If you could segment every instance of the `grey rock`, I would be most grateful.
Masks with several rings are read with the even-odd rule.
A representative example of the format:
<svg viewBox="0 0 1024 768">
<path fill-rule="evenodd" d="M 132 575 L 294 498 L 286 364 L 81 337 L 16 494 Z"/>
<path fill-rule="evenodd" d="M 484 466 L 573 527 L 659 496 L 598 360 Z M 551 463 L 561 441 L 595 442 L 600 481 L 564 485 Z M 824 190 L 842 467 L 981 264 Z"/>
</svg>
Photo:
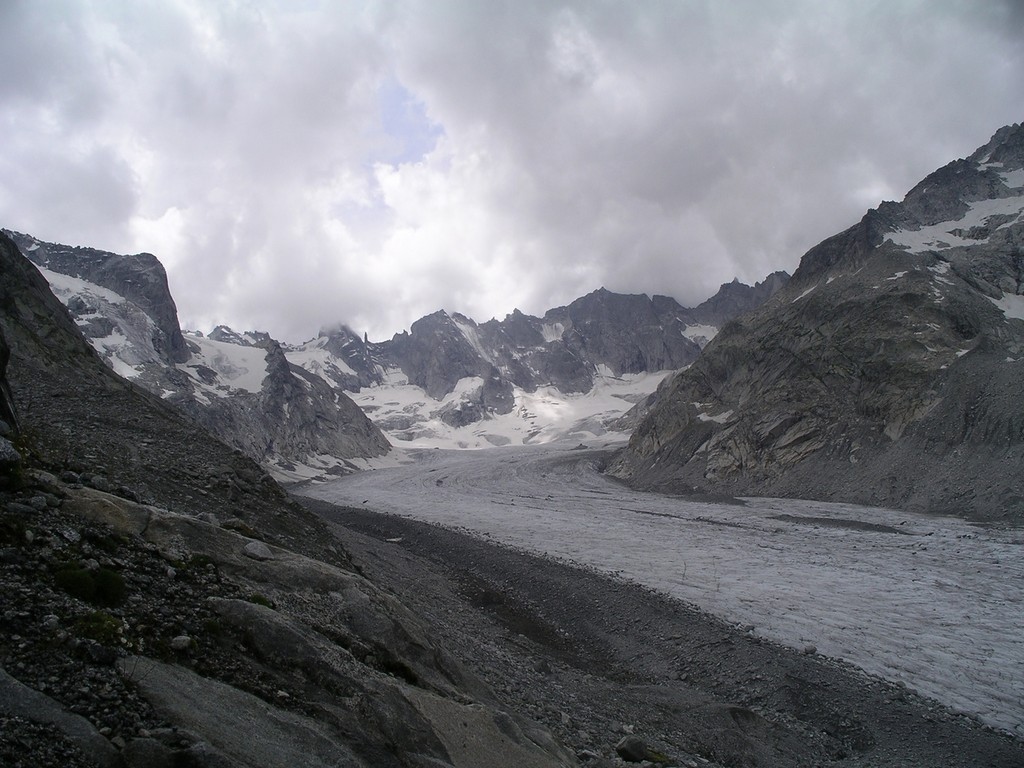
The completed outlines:
<svg viewBox="0 0 1024 768">
<path fill-rule="evenodd" d="M 89 476 L 87 480 L 82 480 L 89 486 L 97 490 L 109 493 L 113 491 L 113 486 L 107 478 L 101 475 L 95 474 Z"/>
<path fill-rule="evenodd" d="M 635 735 L 627 735 L 622 738 L 616 743 L 615 750 L 617 755 L 624 760 L 628 762 L 640 763 L 648 759 L 648 755 L 650 751 L 646 743 L 639 737 Z"/>
<path fill-rule="evenodd" d="M 160 715 L 193 731 L 205 742 L 236 764 L 269 768 L 291 768 L 297 765 L 314 767 L 353 768 L 364 765 L 341 740 L 340 736 L 316 721 L 275 707 L 249 694 L 219 682 L 202 677 L 182 667 L 162 663 L 151 659 L 131 658 L 122 661 L 121 668 Z"/>
<path fill-rule="evenodd" d="M 0 438 L 10 438 L 18 431 L 18 419 L 13 397 L 8 382 L 7 370 L 10 358 L 10 348 L 1 328 L 0 331 Z"/>
<path fill-rule="evenodd" d="M 229 397 L 206 398 L 189 374 L 175 366 L 188 364 L 192 353 L 179 327 L 176 311 L 161 264 L 151 254 L 125 255 L 42 242 L 22 233 L 6 232 L 35 262 L 59 273 L 75 276 L 119 293 L 126 301 L 111 303 L 97 297 L 71 296 L 67 308 L 79 320 L 74 332 L 90 338 L 106 337 L 115 329 L 128 340 L 118 354 L 139 373 L 133 381 L 181 409 L 230 444 L 258 461 L 270 465 L 279 460 L 303 462 L 321 454 L 344 458 L 383 456 L 391 448 L 387 440 L 351 399 L 319 377 L 289 364 L 279 344 L 263 332 L 236 333 L 221 325 L 209 337 L 222 342 L 266 348 L 268 371 L 263 391 L 254 393 L 236 389 Z M 190 369 L 205 383 L 216 387 L 220 382 L 217 372 L 197 364 Z M 101 479 L 95 487 L 106 492 L 114 489 Z"/>
<path fill-rule="evenodd" d="M 173 638 L 170 643 L 172 650 L 179 652 L 184 652 L 190 649 L 193 644 L 192 638 L 187 635 L 180 635 Z"/>
<path fill-rule="evenodd" d="M 357 373 L 353 375 L 326 374 L 335 387 L 354 389 L 381 383 L 379 370 L 400 368 L 412 384 L 423 388 L 427 395 L 438 400 L 451 393 L 462 378 L 479 377 L 484 383 L 481 391 L 439 410 L 437 416 L 456 428 L 512 409 L 512 386 L 531 391 L 542 385 L 552 385 L 567 393 L 587 392 L 592 388 L 598 366 L 605 366 L 617 374 L 674 369 L 690 364 L 700 353 L 700 346 L 682 334 L 688 325 L 717 325 L 765 301 L 785 284 L 788 274 L 776 273 L 752 288 L 735 282 L 723 286 L 718 295 L 694 310 L 687 309 L 668 297 L 618 294 L 602 289 L 546 313 L 542 318 L 529 316 L 517 310 L 503 320 L 492 320 L 479 324 L 460 314 L 440 311 L 417 320 L 409 330 L 381 343 L 369 343 L 344 326 L 323 331 L 324 347 Z"/>
<path fill-rule="evenodd" d="M 13 444 L 5 437 L 0 437 L 0 467 L 11 467 L 20 464 L 22 458 L 20 454 L 15 448 Z"/>
<path fill-rule="evenodd" d="M 273 559 L 274 555 L 270 548 L 263 542 L 254 540 L 248 542 L 243 548 L 243 554 L 248 557 L 257 560 L 264 561 Z"/>
<path fill-rule="evenodd" d="M 115 768 L 120 762 L 117 750 L 96 729 L 89 721 L 78 715 L 64 711 L 60 704 L 47 696 L 23 684 L 11 676 L 4 670 L 0 668 L 0 711 L 9 715 L 55 726 L 102 768 Z"/>
</svg>

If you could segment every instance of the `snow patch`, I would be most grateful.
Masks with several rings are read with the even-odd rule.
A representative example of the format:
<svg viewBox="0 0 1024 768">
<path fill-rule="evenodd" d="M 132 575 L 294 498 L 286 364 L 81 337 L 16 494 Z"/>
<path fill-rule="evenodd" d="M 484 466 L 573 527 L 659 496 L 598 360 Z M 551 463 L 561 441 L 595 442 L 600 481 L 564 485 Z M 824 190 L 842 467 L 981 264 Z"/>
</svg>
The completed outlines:
<svg viewBox="0 0 1024 768">
<path fill-rule="evenodd" d="M 798 296 L 791 301 L 791 303 L 795 303 L 808 295 L 817 288 L 817 284 L 807 289 Z"/>
<path fill-rule="evenodd" d="M 996 299 L 988 297 L 1004 314 L 1009 319 L 1015 319 L 1024 320 L 1024 295 L 1008 294 L 1004 293 L 1000 299 Z"/>
<path fill-rule="evenodd" d="M 697 344 L 703 349 L 705 345 L 712 340 L 719 330 L 716 326 L 708 325 L 689 325 L 682 331 L 682 335 Z"/>
<path fill-rule="evenodd" d="M 560 322 L 552 324 L 543 324 L 541 328 L 541 332 L 545 342 L 551 342 L 560 340 L 564 332 L 564 325 Z"/>
<path fill-rule="evenodd" d="M 702 422 L 712 422 L 720 424 L 726 423 L 733 415 L 734 411 L 733 410 L 729 410 L 722 413 L 712 416 L 705 413 L 699 413 L 697 416 L 698 420 Z"/>
<path fill-rule="evenodd" d="M 905 276 L 909 272 L 905 271 L 900 271 L 895 273 L 892 277 L 886 278 L 886 281 L 894 281 L 899 279 Z"/>
<path fill-rule="evenodd" d="M 453 323 L 456 325 L 466 340 L 480 357 L 493 365 L 494 361 L 491 355 L 485 348 L 481 342 L 476 328 L 472 325 L 458 319 L 452 318 Z"/>
<path fill-rule="evenodd" d="M 1006 187 L 1013 189 L 1024 187 L 1024 169 L 1020 169 L 1000 175 Z"/>
<path fill-rule="evenodd" d="M 942 250 L 956 246 L 967 246 L 987 242 L 988 238 L 973 239 L 954 234 L 954 230 L 964 231 L 981 226 L 992 216 L 1005 215 L 1016 216 L 1014 220 L 1002 224 L 996 229 L 1001 229 L 1018 221 L 1024 208 L 1024 196 L 1011 197 L 977 201 L 969 203 L 969 210 L 959 219 L 923 227 L 917 230 L 898 230 L 888 235 L 887 240 L 915 254 L 933 250 Z"/>
<path fill-rule="evenodd" d="M 403 373 L 395 372 L 392 380 L 383 385 L 366 388 L 350 396 L 377 425 L 394 444 L 410 449 L 480 450 L 500 447 L 561 441 L 583 442 L 600 439 L 625 440 L 625 433 L 610 432 L 608 425 L 653 392 L 670 371 L 617 376 L 606 366 L 599 366 L 593 389 L 585 394 L 566 394 L 548 385 L 530 393 L 515 387 L 513 409 L 507 414 L 488 414 L 485 419 L 457 428 L 443 422 L 437 413 L 443 408 L 466 401 L 478 392 L 484 381 L 477 377 L 463 378 L 440 403 L 432 399 L 419 387 L 409 384 Z"/>
<path fill-rule="evenodd" d="M 241 390 L 253 393 L 262 392 L 262 384 L 267 374 L 266 350 L 261 347 L 251 347 L 212 340 L 204 336 L 188 334 L 187 339 L 199 348 L 199 352 L 193 355 L 187 363 L 179 363 L 176 367 L 190 376 L 197 388 L 219 397 L 227 396 L 233 390 Z M 217 381 L 211 384 L 203 380 L 198 371 L 198 366 L 204 366 L 217 373 Z"/>
<path fill-rule="evenodd" d="M 289 362 L 300 367 L 338 386 L 333 380 L 332 374 L 335 370 L 343 374 L 355 375 L 355 371 L 348 365 L 344 359 L 336 356 L 324 347 L 330 340 L 326 337 L 319 337 L 301 345 L 285 348 L 285 355 Z"/>
</svg>

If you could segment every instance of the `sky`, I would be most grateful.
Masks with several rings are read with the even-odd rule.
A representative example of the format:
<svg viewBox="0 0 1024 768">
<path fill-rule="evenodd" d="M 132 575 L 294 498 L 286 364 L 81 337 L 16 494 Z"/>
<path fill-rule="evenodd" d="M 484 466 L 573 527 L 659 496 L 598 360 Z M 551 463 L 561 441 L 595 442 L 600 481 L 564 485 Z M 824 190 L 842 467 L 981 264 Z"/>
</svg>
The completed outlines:
<svg viewBox="0 0 1024 768">
<path fill-rule="evenodd" d="M 127 253 L 152 252 L 164 263 L 183 327 L 207 331 L 219 322 L 298 343 L 339 322 L 380 341 L 439 308 L 484 321 L 518 309 L 536 315 L 601 287 L 620 292 L 668 295 L 691 307 L 734 278 L 751 283 L 780 268 L 793 272 L 806 249 L 854 223 L 881 200 L 897 200 L 933 169 L 971 153 L 1003 125 L 1024 120 L 1024 5 L 1018 0 L 671 0 L 507 0 L 352 0 L 0 0 L 0 226 L 50 241 Z"/>
</svg>

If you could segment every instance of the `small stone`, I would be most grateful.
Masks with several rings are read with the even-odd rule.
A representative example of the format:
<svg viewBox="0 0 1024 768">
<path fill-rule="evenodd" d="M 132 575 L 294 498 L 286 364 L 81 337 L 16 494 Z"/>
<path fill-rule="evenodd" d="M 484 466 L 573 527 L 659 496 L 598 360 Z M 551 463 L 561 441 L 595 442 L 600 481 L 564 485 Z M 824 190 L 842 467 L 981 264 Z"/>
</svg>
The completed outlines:
<svg viewBox="0 0 1024 768">
<path fill-rule="evenodd" d="M 35 495 L 29 499 L 28 503 L 35 511 L 45 511 L 49 505 L 45 496 L 43 495 Z"/>
<path fill-rule="evenodd" d="M 274 555 L 268 546 L 264 542 L 253 540 L 246 544 L 243 550 L 244 555 L 258 561 L 264 561 L 273 559 Z"/>
<path fill-rule="evenodd" d="M 192 644 L 192 639 L 187 635 L 180 635 L 175 637 L 171 641 L 171 648 L 178 652 L 183 652 L 188 650 Z"/>
<path fill-rule="evenodd" d="M 41 623 L 41 626 L 43 630 L 50 632 L 54 631 L 59 628 L 60 624 L 59 618 L 53 614 L 49 614 L 44 617 Z"/>
<path fill-rule="evenodd" d="M 172 567 L 168 567 L 166 570 L 166 576 L 171 579 L 173 579 L 176 577 L 177 573 L 176 569 Z"/>
<path fill-rule="evenodd" d="M 117 661 L 117 652 L 113 649 L 102 645 L 96 642 L 92 642 L 87 648 L 87 652 L 91 660 L 97 664 L 105 666 L 111 666 Z"/>
<path fill-rule="evenodd" d="M 101 475 L 90 475 L 87 481 L 85 479 L 85 475 L 83 475 L 83 482 L 96 490 L 109 493 L 113 490 L 113 486 L 108 479 Z"/>
<path fill-rule="evenodd" d="M 8 513 L 22 515 L 29 515 L 35 512 L 34 508 L 26 504 L 19 502 L 8 502 L 5 507 L 5 508 Z"/>
<path fill-rule="evenodd" d="M 0 465 L 18 465 L 21 461 L 21 455 L 10 441 L 4 437 L 0 437 Z"/>
<path fill-rule="evenodd" d="M 84 561 L 82 565 L 84 569 L 91 572 L 95 572 L 99 570 L 100 566 L 99 562 L 95 559 L 90 558 Z"/>
<path fill-rule="evenodd" d="M 111 742 L 114 746 L 120 750 L 124 750 L 126 743 L 123 737 L 119 735 L 112 737 Z"/>
<path fill-rule="evenodd" d="M 81 482 L 79 474 L 70 470 L 66 470 L 60 473 L 60 480 L 67 484 L 78 484 Z"/>
<path fill-rule="evenodd" d="M 815 645 L 809 644 L 804 647 L 802 652 L 806 655 L 813 655 L 817 653 L 817 649 Z"/>
</svg>

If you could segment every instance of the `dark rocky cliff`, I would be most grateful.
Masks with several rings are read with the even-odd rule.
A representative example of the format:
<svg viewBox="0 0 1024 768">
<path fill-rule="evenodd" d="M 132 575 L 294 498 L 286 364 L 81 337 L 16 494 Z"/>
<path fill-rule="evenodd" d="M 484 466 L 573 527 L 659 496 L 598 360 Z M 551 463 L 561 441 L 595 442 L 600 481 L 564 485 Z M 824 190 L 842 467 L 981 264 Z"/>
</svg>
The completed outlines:
<svg viewBox="0 0 1024 768">
<path fill-rule="evenodd" d="M 967 159 L 951 163 L 915 187 L 903 203 L 884 203 L 854 226 L 809 250 L 787 286 L 759 309 L 727 324 L 693 365 L 666 384 L 610 472 L 642 487 L 804 497 L 888 505 L 990 519 L 1024 519 L 1024 480 L 1010 468 L 1024 465 L 1024 330 L 1022 267 L 1024 180 L 1021 159 L 1024 128 L 1011 125 Z"/>
<path fill-rule="evenodd" d="M 162 265 L 154 255 L 147 253 L 121 255 L 90 248 L 74 247 L 39 241 L 29 235 L 6 231 L 24 255 L 36 264 L 62 274 L 78 277 L 111 290 L 136 304 L 153 319 L 158 332 L 153 339 L 154 347 L 165 362 L 170 364 L 185 362 L 188 358 L 188 351 L 178 323 L 177 310 L 169 289 L 166 273 Z"/>
</svg>

